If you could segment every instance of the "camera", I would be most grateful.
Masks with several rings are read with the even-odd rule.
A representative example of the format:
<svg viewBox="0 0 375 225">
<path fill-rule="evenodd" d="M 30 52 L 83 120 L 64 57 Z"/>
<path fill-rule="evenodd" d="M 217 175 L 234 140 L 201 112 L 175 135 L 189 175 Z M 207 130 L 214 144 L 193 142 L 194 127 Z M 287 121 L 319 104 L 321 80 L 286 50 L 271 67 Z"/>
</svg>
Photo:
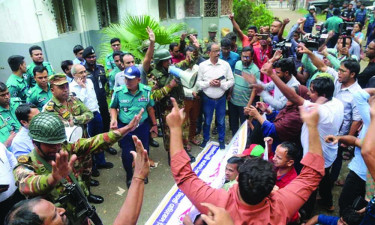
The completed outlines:
<svg viewBox="0 0 375 225">
<path fill-rule="evenodd" d="M 342 37 L 344 35 L 348 36 L 351 36 L 352 30 L 353 32 L 355 22 L 344 22 L 339 24 L 339 33 Z"/>
<path fill-rule="evenodd" d="M 292 45 L 293 44 L 289 41 L 284 41 L 276 43 L 275 42 L 274 46 L 272 55 L 273 54 L 278 50 L 281 50 L 282 52 L 283 58 L 287 58 L 291 55 L 290 50 L 290 49 Z"/>
<path fill-rule="evenodd" d="M 318 32 L 318 33 L 314 35 L 312 34 L 306 36 L 302 39 L 302 43 L 304 43 L 306 47 L 307 48 L 311 51 L 316 51 L 318 50 L 320 46 L 328 36 L 328 32 L 326 28 L 323 25 L 323 23 L 319 23 L 321 24 L 317 24 L 316 27 L 315 27 Z"/>
</svg>

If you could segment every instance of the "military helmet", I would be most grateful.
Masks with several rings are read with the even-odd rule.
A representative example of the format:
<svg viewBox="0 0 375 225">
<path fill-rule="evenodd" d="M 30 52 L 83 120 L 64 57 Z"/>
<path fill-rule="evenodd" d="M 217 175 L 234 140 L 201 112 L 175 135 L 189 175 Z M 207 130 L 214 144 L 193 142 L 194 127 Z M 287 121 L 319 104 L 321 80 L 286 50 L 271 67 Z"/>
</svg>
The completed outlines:
<svg viewBox="0 0 375 225">
<path fill-rule="evenodd" d="M 187 35 L 191 35 L 198 34 L 198 31 L 197 30 L 193 28 L 189 28 L 187 32 Z"/>
<path fill-rule="evenodd" d="M 209 29 L 208 27 L 208 32 L 217 32 L 218 28 L 216 24 L 210 24 Z"/>
<path fill-rule="evenodd" d="M 31 121 L 29 127 L 29 136 L 35 141 L 48 144 L 60 144 L 64 142 L 67 138 L 66 136 L 64 124 L 58 116 L 53 113 L 47 112 L 42 112 L 35 116 Z"/>
<path fill-rule="evenodd" d="M 170 52 L 166 49 L 159 49 L 155 51 L 154 56 L 154 63 L 157 64 L 161 61 L 164 60 L 170 59 L 171 57 L 171 56 Z"/>
<path fill-rule="evenodd" d="M 149 48 L 150 44 L 150 40 L 148 39 L 147 39 L 142 42 L 140 50 L 143 51 L 147 50 Z"/>
</svg>

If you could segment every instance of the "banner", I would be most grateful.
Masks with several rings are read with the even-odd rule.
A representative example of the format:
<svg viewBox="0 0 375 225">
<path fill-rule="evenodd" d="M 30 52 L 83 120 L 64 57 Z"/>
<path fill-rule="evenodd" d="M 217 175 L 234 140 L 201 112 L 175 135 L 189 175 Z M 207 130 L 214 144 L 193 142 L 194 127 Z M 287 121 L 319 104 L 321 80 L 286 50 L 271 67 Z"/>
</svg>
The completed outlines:
<svg viewBox="0 0 375 225">
<path fill-rule="evenodd" d="M 198 176 L 212 187 L 217 188 L 221 188 L 225 180 L 225 169 L 228 159 L 234 155 L 242 153 L 246 146 L 247 134 L 247 121 L 245 121 L 232 139 L 230 143 L 226 146 L 225 150 L 220 150 L 218 142 L 209 142 L 199 155 L 196 157 L 196 161 L 191 165 L 193 170 Z M 199 213 L 182 191 L 181 192 L 178 188 L 175 184 L 166 195 L 146 223 L 146 225 L 174 225 L 181 224 L 186 214 L 191 213 L 193 218 Z"/>
</svg>

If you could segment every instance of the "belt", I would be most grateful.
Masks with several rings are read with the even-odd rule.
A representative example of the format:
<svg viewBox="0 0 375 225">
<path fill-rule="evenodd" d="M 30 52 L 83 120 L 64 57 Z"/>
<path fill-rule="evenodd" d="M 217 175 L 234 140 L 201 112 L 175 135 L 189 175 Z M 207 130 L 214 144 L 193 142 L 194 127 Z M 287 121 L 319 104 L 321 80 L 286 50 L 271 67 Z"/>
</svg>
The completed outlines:
<svg viewBox="0 0 375 225">
<path fill-rule="evenodd" d="M 224 94 L 221 96 L 217 98 L 212 98 L 207 95 L 204 93 L 203 93 L 205 96 L 211 100 L 218 100 L 222 98 L 225 94 Z"/>
</svg>

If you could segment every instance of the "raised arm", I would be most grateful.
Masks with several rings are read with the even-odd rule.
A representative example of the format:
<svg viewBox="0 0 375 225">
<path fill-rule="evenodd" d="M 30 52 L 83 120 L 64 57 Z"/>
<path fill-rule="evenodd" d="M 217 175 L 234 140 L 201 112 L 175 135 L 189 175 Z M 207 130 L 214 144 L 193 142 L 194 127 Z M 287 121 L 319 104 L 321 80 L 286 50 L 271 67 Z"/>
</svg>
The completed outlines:
<svg viewBox="0 0 375 225">
<path fill-rule="evenodd" d="M 155 36 L 151 28 L 149 27 L 146 28 L 146 29 L 149 36 L 150 44 L 148 48 L 142 65 L 145 72 L 148 73 L 153 55 L 154 52 Z"/>
<path fill-rule="evenodd" d="M 370 104 L 371 108 L 370 109 L 371 121 L 367 131 L 367 133 L 363 141 L 361 153 L 368 169 L 373 179 L 375 178 L 375 163 L 374 165 L 375 157 L 375 102 L 373 97 L 371 100 L 370 98 Z"/>
<path fill-rule="evenodd" d="M 278 36 L 279 40 L 282 40 L 282 36 L 285 28 L 286 26 L 290 21 L 287 17 L 286 19 L 284 19 L 281 27 L 279 31 Z"/>
<path fill-rule="evenodd" d="M 317 57 L 313 52 L 306 48 L 303 44 L 299 44 L 298 49 L 299 47 L 299 52 L 302 53 L 307 54 L 309 57 L 314 66 L 316 66 L 318 70 L 323 71 L 321 72 L 326 72 L 327 68 L 328 68 L 324 63 L 324 62 Z"/>
<path fill-rule="evenodd" d="M 229 15 L 229 19 L 231 20 L 233 27 L 233 29 L 237 32 L 240 39 L 242 42 L 244 34 L 243 33 L 241 29 L 235 20 L 233 15 Z"/>
<path fill-rule="evenodd" d="M 297 105 L 303 105 L 304 99 L 300 96 L 294 91 L 289 88 L 273 71 L 273 68 L 271 63 L 268 63 L 264 64 L 261 70 L 261 72 L 267 74 L 272 79 L 275 84 L 280 90 L 287 99 Z"/>
</svg>

